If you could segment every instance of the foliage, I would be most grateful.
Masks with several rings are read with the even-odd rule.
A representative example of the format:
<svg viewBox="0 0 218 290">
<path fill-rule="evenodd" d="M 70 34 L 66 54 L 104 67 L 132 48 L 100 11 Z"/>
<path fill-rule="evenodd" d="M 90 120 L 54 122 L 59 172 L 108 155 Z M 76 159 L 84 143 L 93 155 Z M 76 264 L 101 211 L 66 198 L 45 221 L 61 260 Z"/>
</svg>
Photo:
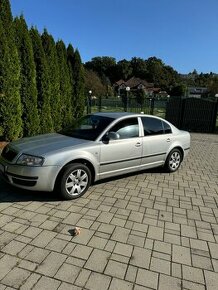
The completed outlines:
<svg viewBox="0 0 218 290">
<path fill-rule="evenodd" d="M 0 14 L 0 125 L 1 129 L 0 130 L 3 134 L 6 140 L 10 141 L 16 139 L 21 136 L 22 132 L 22 119 L 21 121 L 22 109 L 20 95 L 20 66 L 18 54 L 15 44 L 14 38 L 14 34 L 12 17 L 10 9 L 10 5 L 9 1 L 5 0 L 0 0 L 1 13 Z"/>
<path fill-rule="evenodd" d="M 136 99 L 138 104 L 143 105 L 146 97 L 145 91 L 142 89 L 141 89 L 137 91 Z"/>
<path fill-rule="evenodd" d="M 62 126 L 65 127 L 70 125 L 73 119 L 73 115 L 71 99 L 72 91 L 71 80 L 69 72 L 69 68 L 67 62 L 67 51 L 65 45 L 60 39 L 56 44 L 58 59 L 60 75 L 60 83 L 61 101 L 61 105 L 60 109 L 62 116 Z"/>
<path fill-rule="evenodd" d="M 94 96 L 99 97 L 106 96 L 107 94 L 107 86 L 103 85 L 103 84 L 100 78 L 97 74 L 97 73 L 91 70 L 85 69 L 85 75 L 84 73 L 85 79 L 85 91 L 86 95 L 88 95 L 89 90 L 93 90 L 92 91 L 94 95 Z"/>
<path fill-rule="evenodd" d="M 30 31 L 30 34 L 32 42 L 34 55 L 34 59 L 36 67 L 36 79 L 38 98 L 38 109 L 41 123 L 40 126 L 40 133 L 46 133 L 51 132 L 53 131 L 53 127 L 51 115 L 50 101 L 51 97 L 51 89 L 49 77 L 49 71 L 47 62 L 40 35 L 37 29 L 32 27 Z"/>
<path fill-rule="evenodd" d="M 71 102 L 73 118 L 75 117 L 76 105 L 75 87 L 74 71 L 74 49 L 72 45 L 70 43 L 67 48 L 67 62 L 69 70 L 70 82 L 71 87 L 70 102 Z"/>
<path fill-rule="evenodd" d="M 53 122 L 53 126 L 55 131 L 59 131 L 61 129 L 62 121 L 61 102 L 60 81 L 60 76 L 58 58 L 55 41 L 54 40 L 52 36 L 53 35 L 48 34 L 47 30 L 44 30 L 44 31 L 41 37 L 44 50 L 48 66 L 48 72 L 50 84 L 50 99 L 51 115 Z"/>
<path fill-rule="evenodd" d="M 124 59 L 120 61 L 117 64 L 117 74 L 119 75 L 120 79 L 127 80 L 132 76 L 132 74 L 133 70 L 130 62 Z"/>
<path fill-rule="evenodd" d="M 78 50 L 76 49 L 72 60 L 73 74 L 74 86 L 75 106 L 75 115 L 74 115 L 76 119 L 82 116 L 84 112 L 85 106 L 85 98 L 84 75 L 84 68 L 82 64 L 80 55 Z"/>
<path fill-rule="evenodd" d="M 210 96 L 213 97 L 218 94 L 218 76 L 214 77 L 210 80 L 210 81 L 208 85 L 209 93 Z"/>
<path fill-rule="evenodd" d="M 15 18 L 14 22 L 15 32 L 16 30 L 15 37 L 16 45 L 18 50 L 20 62 L 21 71 L 20 76 L 20 93 L 23 111 L 22 110 L 23 132 L 23 136 L 33 136 L 39 132 L 39 119 L 37 107 L 37 98 L 36 75 L 36 71 L 33 53 L 32 43 L 29 34 L 27 26 L 23 16 L 19 18 Z"/>
<path fill-rule="evenodd" d="M 185 96 L 186 92 L 186 86 L 182 84 L 178 85 L 177 85 L 172 88 L 170 92 L 171 95 L 176 97 L 177 96 Z"/>
</svg>

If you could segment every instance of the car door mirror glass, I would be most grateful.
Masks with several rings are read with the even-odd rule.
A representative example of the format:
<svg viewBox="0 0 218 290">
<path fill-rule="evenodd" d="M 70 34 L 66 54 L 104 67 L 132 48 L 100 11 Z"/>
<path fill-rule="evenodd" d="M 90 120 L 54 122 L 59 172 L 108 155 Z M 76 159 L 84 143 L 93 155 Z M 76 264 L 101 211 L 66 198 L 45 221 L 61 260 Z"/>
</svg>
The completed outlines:
<svg viewBox="0 0 218 290">
<path fill-rule="evenodd" d="M 111 140 L 115 140 L 120 139 L 120 135 L 116 132 L 108 132 L 102 137 L 102 141 L 105 143 L 107 143 Z"/>
<path fill-rule="evenodd" d="M 119 133 L 111 131 L 112 132 L 108 132 L 108 136 L 109 140 L 115 140 L 120 139 L 120 137 Z"/>
</svg>

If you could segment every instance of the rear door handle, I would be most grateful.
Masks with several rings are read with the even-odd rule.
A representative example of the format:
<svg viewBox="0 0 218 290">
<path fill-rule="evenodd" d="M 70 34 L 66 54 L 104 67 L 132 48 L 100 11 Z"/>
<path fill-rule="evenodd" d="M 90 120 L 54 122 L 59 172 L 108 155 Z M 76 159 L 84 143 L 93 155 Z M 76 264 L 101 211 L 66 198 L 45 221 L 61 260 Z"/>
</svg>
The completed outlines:
<svg viewBox="0 0 218 290">
<path fill-rule="evenodd" d="M 168 137 L 166 141 L 169 142 L 172 140 L 169 138 Z"/>
</svg>

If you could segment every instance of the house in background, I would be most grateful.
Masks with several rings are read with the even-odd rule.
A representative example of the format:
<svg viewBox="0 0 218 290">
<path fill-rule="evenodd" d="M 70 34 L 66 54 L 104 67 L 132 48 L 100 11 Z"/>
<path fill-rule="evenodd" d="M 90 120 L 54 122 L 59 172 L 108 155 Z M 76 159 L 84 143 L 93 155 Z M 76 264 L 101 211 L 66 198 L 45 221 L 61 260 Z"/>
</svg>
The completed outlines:
<svg viewBox="0 0 218 290">
<path fill-rule="evenodd" d="M 201 98 L 206 95 L 208 94 L 208 88 L 204 87 L 196 87 L 192 86 L 194 87 L 187 87 L 186 96 L 187 97 Z"/>
<path fill-rule="evenodd" d="M 131 93 L 131 95 L 136 95 L 139 90 L 143 90 L 147 96 L 152 97 L 157 95 L 161 92 L 161 96 L 167 94 L 166 92 L 161 91 L 161 88 L 155 88 L 153 83 L 150 83 L 145 80 L 140 79 L 140 78 L 133 77 L 126 81 L 125 81 L 121 79 L 114 84 L 113 87 L 118 96 L 121 96 L 127 93 L 126 92 L 128 89 Z"/>
</svg>

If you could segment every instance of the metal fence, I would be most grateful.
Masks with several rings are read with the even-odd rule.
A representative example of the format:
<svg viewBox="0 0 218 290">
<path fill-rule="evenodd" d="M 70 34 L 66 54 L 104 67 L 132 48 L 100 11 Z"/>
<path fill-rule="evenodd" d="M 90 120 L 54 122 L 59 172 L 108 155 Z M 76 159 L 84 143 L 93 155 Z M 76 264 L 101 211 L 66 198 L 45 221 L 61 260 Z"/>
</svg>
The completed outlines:
<svg viewBox="0 0 218 290">
<path fill-rule="evenodd" d="M 214 101 L 192 98 L 175 97 L 171 97 L 167 99 L 155 98 L 145 98 L 142 104 L 138 103 L 136 98 L 117 98 L 107 98 L 89 99 L 87 102 L 87 113 L 102 112 L 127 112 L 142 113 L 149 114 L 158 116 L 164 118 L 169 121 L 177 127 L 186 130 L 194 132 L 199 132 L 218 133 L 218 102 Z"/>
<path fill-rule="evenodd" d="M 139 104 L 136 99 L 137 98 L 130 98 L 127 100 L 120 98 L 99 98 L 97 99 L 92 99 L 92 100 L 88 102 L 87 109 L 87 113 L 100 112 L 112 112 L 110 111 L 117 112 L 131 112 L 138 113 L 143 112 L 146 114 L 152 114 L 157 115 L 164 118 L 165 117 L 167 100 L 164 100 L 152 98 L 145 98 L 142 104 Z"/>
</svg>

